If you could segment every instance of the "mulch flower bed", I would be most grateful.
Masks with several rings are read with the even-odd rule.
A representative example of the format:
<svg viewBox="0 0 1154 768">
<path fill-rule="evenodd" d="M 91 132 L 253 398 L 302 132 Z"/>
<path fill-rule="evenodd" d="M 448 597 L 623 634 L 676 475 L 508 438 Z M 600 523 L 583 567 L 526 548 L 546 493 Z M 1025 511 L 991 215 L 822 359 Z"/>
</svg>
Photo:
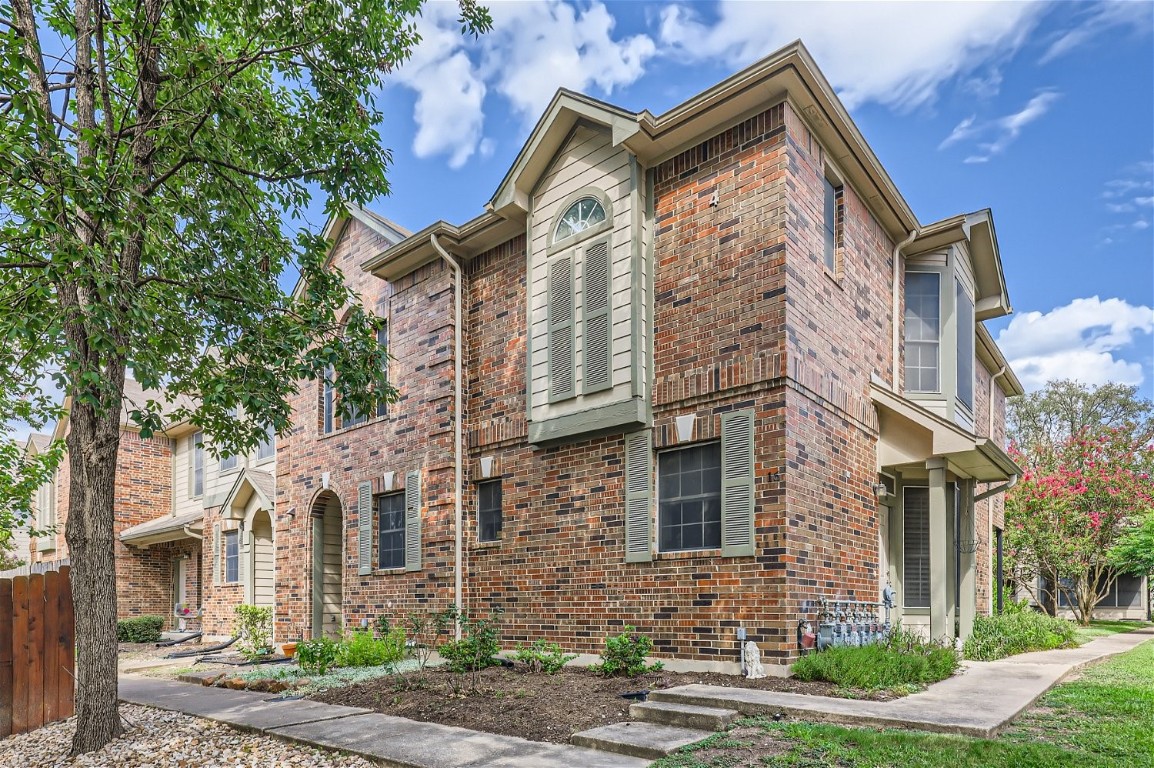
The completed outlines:
<svg viewBox="0 0 1154 768">
<path fill-rule="evenodd" d="M 475 692 L 469 675 L 455 676 L 444 668 L 430 668 L 423 672 L 387 677 L 311 695 L 316 701 L 370 709 L 389 715 L 548 742 L 567 743 L 574 732 L 630 719 L 628 709 L 633 700 L 622 698 L 622 694 L 646 690 L 656 690 L 697 683 L 826 696 L 846 695 L 833 684 L 770 677 L 753 680 L 725 674 L 656 672 L 636 678 L 604 678 L 580 668 L 563 669 L 555 675 L 531 674 L 519 668 L 493 667 L 478 673 Z M 854 692 L 857 698 L 882 700 L 894 697 L 880 692 Z"/>
</svg>

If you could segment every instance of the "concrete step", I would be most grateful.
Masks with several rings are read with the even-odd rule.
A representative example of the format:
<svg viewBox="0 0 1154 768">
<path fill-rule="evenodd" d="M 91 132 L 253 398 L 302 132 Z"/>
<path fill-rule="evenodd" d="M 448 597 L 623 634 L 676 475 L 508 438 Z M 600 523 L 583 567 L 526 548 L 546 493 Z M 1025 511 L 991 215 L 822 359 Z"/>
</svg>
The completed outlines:
<svg viewBox="0 0 1154 768">
<path fill-rule="evenodd" d="M 686 728 L 710 731 L 719 731 L 724 729 L 736 719 L 739 713 L 735 710 L 657 701 L 631 704 L 630 715 L 634 720 Z"/>
<path fill-rule="evenodd" d="M 575 745 L 628 756 L 654 760 L 661 758 L 684 746 L 691 744 L 713 735 L 713 731 L 687 728 L 644 722 L 623 722 L 596 728 L 573 734 L 570 741 Z"/>
</svg>

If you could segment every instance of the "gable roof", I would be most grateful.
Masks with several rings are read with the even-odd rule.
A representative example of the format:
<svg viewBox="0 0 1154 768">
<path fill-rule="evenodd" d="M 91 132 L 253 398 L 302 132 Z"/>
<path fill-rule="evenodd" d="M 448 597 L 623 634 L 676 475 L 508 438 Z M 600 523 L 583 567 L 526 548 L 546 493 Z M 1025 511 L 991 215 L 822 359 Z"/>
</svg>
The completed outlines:
<svg viewBox="0 0 1154 768">
<path fill-rule="evenodd" d="M 975 316 L 977 320 L 985 320 L 1011 314 L 1012 310 L 1006 284 L 991 210 L 987 208 L 967 214 L 961 214 L 921 227 L 916 238 L 904 249 L 904 254 L 908 257 L 934 250 L 956 243 L 966 242 L 973 264 L 977 293 L 975 304 Z"/>
</svg>

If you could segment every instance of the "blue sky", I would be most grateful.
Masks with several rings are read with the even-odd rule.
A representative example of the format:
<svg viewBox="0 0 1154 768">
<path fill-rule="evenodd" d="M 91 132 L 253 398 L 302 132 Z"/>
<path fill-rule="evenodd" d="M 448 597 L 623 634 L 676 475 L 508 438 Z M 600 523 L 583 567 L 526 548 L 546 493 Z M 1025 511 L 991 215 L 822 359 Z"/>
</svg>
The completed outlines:
<svg viewBox="0 0 1154 768">
<path fill-rule="evenodd" d="M 922 223 L 986 207 L 992 207 L 1015 315 L 988 325 L 1029 389 L 1057 376 L 1137 384 L 1147 398 L 1154 392 L 1154 53 L 1152 3 L 1014 3 L 552 2 L 490 2 L 495 29 L 477 42 L 460 38 L 455 3 L 432 3 L 418 24 L 424 41 L 379 95 L 386 117 L 381 138 L 394 152 L 390 194 L 371 207 L 414 231 L 439 218 L 459 223 L 479 214 L 557 87 L 568 87 L 634 110 L 664 111 L 792 40 L 802 38 Z"/>
</svg>

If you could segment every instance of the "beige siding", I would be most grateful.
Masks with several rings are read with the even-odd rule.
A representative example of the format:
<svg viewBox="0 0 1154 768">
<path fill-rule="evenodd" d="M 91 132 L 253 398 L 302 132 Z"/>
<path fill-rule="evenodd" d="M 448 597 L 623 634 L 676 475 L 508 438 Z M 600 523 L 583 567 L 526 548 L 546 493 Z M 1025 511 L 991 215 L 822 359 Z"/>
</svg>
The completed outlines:
<svg viewBox="0 0 1154 768">
<path fill-rule="evenodd" d="M 256 514 L 252 527 L 253 565 L 252 573 L 253 585 L 253 605 L 274 606 L 274 557 L 273 532 L 268 512 L 262 511 Z"/>
<path fill-rule="evenodd" d="M 580 125 L 538 185 L 533 204 L 529 246 L 530 254 L 531 402 L 534 419 L 545 419 L 629 398 L 632 394 L 632 316 L 636 309 L 632 305 L 632 261 L 634 232 L 632 226 L 630 158 L 623 148 L 612 146 L 610 132 Z M 561 207 L 575 193 L 587 188 L 595 188 L 605 193 L 611 206 L 612 226 L 609 234 L 611 251 L 612 388 L 555 404 L 548 403 L 547 252 L 551 227 Z M 580 320 L 584 308 L 582 247 L 602 239 L 600 235 L 576 244 L 574 265 L 575 305 L 574 355 L 576 362 L 576 392 L 583 390 L 583 324 Z"/>
<path fill-rule="evenodd" d="M 342 570 L 341 521 L 339 511 L 326 510 L 323 525 L 323 619 L 327 634 L 341 631 L 343 621 L 341 608 L 342 598 Z"/>
</svg>

